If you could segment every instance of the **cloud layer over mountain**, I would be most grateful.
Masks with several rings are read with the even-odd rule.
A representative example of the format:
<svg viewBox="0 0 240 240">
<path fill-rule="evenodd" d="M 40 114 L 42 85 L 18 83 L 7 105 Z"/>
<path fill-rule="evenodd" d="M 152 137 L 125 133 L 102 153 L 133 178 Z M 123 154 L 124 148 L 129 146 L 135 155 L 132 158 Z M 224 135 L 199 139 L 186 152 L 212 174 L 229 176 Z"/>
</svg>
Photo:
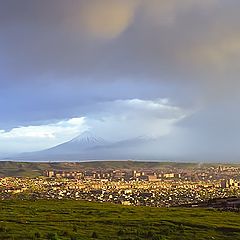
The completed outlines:
<svg viewBox="0 0 240 240">
<path fill-rule="evenodd" d="M 173 131 L 177 123 L 186 117 L 189 113 L 185 110 L 170 104 L 167 99 L 158 99 L 154 101 L 135 99 L 129 100 L 118 100 L 110 102 L 99 103 L 94 112 L 92 112 L 85 116 L 73 118 L 56 122 L 50 122 L 43 125 L 27 126 L 21 126 L 8 131 L 2 130 L 0 132 L 0 139 L 3 143 L 0 148 L 0 152 L 8 149 L 12 151 L 16 151 L 20 152 L 31 151 L 48 148 L 67 141 L 77 136 L 86 130 L 90 130 L 95 134 L 101 136 L 110 141 L 119 141 L 134 138 L 140 136 L 158 137 L 167 135 Z M 17 147 L 14 148 L 14 142 Z"/>
</svg>

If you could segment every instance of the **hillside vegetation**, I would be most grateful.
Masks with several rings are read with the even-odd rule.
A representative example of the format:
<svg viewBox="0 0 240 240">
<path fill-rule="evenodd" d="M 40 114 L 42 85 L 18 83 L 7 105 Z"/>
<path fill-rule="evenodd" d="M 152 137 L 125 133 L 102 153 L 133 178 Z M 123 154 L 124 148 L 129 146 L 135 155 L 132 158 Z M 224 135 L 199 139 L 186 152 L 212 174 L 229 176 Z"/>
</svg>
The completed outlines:
<svg viewBox="0 0 240 240">
<path fill-rule="evenodd" d="M 39 176 L 43 174 L 44 170 L 58 170 L 77 171 L 91 169 L 91 168 L 98 169 L 143 169 L 170 168 L 174 167 L 179 168 L 191 168 L 198 167 L 198 163 L 188 163 L 166 162 L 161 162 L 127 161 L 102 161 L 80 162 L 24 162 L 4 161 L 0 161 L 0 177 L 12 176 L 19 177 L 35 177 Z M 210 166 L 215 164 L 205 164 L 206 166 Z"/>
<path fill-rule="evenodd" d="M 130 207 L 105 203 L 103 204 L 68 200 L 64 201 L 56 200 L 40 200 L 36 201 L 0 201 L 0 239 L 12 239 L 16 240 L 21 239 L 62 239 L 69 240 L 80 239 L 84 240 L 93 239 L 120 239 L 131 240 L 135 239 L 170 240 L 204 240 L 208 239 L 223 240 L 225 239 L 234 240 L 240 239 L 240 217 L 239 213 L 227 212 L 205 209 L 165 208 L 135 207 Z"/>
</svg>

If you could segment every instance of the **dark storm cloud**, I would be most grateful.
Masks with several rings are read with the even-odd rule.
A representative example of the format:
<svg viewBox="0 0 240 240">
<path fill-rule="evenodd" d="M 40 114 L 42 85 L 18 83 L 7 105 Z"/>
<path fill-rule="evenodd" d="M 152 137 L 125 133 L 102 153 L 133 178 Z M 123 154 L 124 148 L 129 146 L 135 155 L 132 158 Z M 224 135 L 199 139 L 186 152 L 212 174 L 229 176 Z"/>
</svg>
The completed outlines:
<svg viewBox="0 0 240 240">
<path fill-rule="evenodd" d="M 1 111 L 0 128 L 5 129 L 20 125 L 38 124 L 58 119 L 64 119 L 99 111 L 97 103 L 122 99 L 146 99 L 169 98 L 174 104 L 197 112 L 196 118 L 186 119 L 179 125 L 191 133 L 179 135 L 179 139 L 183 138 L 185 143 L 195 142 L 195 147 L 206 142 L 218 142 L 220 135 L 216 132 L 223 132 L 223 126 L 228 126 L 228 139 L 237 140 L 235 119 L 239 119 L 238 103 L 240 48 L 239 13 L 240 2 L 236 0 L 225 1 L 221 0 L 121 0 L 73 0 L 69 1 L 59 0 L 43 0 L 39 1 L 25 0 L 0 0 L 0 107 Z M 209 120 L 218 122 L 215 127 L 208 125 Z M 225 111 L 229 117 L 223 117 Z M 219 109 L 217 114 L 214 109 Z"/>
<path fill-rule="evenodd" d="M 191 8 L 200 7 L 195 5 L 190 1 L 184 0 L 181 5 L 173 0 L 167 2 L 161 1 L 120 1 L 111 0 L 93 1 L 25 1 L 15 1 L 2 1 L 0 13 L 1 19 L 1 45 L 4 55 L 5 71 L 10 81 L 47 80 L 51 78 L 55 81 L 66 80 L 71 81 L 80 81 L 92 79 L 101 81 L 108 80 L 115 80 L 123 78 L 153 79 L 186 78 L 186 76 L 178 76 L 181 66 L 178 58 L 182 57 L 182 51 L 187 51 L 187 47 L 197 39 L 202 39 L 202 33 L 207 29 L 202 26 L 211 22 L 212 10 L 203 14 L 204 8 L 195 13 L 193 19 Z M 158 12 L 152 12 L 155 7 L 160 9 L 159 15 L 155 16 Z M 105 11 L 113 13 L 108 15 Z M 106 14 L 101 15 L 101 11 Z"/>
<path fill-rule="evenodd" d="M 224 2 L 219 0 L 205 1 L 199 1 L 185 0 L 180 3 L 176 0 L 164 1 L 143 1 L 139 0 L 127 1 L 106 0 L 96 1 L 26 1 L 11 1 L 1 1 L 0 20 L 2 63 L 3 70 L 2 85 L 11 82 L 20 84 L 41 81 L 55 82 L 64 81 L 73 84 L 80 84 L 84 81 L 120 81 L 124 79 L 132 79 L 136 81 L 154 81 L 164 85 L 171 81 L 175 84 L 185 84 L 198 87 L 203 84 L 214 88 L 214 84 L 218 82 L 225 87 L 227 82 L 222 78 L 223 70 L 225 75 L 230 70 L 236 72 L 239 48 L 239 30 L 238 11 L 239 3 L 235 1 Z M 235 79 L 235 74 L 229 78 Z"/>
</svg>

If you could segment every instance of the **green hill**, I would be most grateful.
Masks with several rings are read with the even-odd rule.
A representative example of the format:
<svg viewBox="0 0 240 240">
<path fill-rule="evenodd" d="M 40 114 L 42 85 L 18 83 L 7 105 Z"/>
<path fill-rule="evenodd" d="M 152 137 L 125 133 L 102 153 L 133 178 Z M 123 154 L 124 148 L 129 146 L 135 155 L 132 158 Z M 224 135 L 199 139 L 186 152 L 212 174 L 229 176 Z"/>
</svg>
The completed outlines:
<svg viewBox="0 0 240 240">
<path fill-rule="evenodd" d="M 130 207 L 105 203 L 103 204 L 68 200 L 64 201 L 52 200 L 40 200 L 36 201 L 0 201 L 0 239 L 12 239 L 16 240 L 21 239 L 62 239 L 69 240 L 80 239 L 84 240 L 93 239 L 123 239 L 138 239 L 167 240 L 171 239 L 176 240 L 204 240 L 208 239 L 223 240 L 235 240 L 240 239 L 240 217 L 239 213 L 229 212 L 223 212 L 206 209 L 163 208 L 137 207 Z"/>
<path fill-rule="evenodd" d="M 43 174 L 44 170 L 59 170 L 74 171 L 78 171 L 90 169 L 94 168 L 95 169 L 136 169 L 134 170 L 143 169 L 172 168 L 194 168 L 198 167 L 198 163 L 188 163 L 166 162 L 158 162 L 136 161 L 102 161 L 80 162 L 24 162 L 4 161 L 0 161 L 0 177 L 12 176 L 19 177 L 34 177 L 39 176 Z M 204 164 L 203 166 L 215 166 L 218 164 Z M 239 166 L 238 164 L 234 166 Z"/>
</svg>

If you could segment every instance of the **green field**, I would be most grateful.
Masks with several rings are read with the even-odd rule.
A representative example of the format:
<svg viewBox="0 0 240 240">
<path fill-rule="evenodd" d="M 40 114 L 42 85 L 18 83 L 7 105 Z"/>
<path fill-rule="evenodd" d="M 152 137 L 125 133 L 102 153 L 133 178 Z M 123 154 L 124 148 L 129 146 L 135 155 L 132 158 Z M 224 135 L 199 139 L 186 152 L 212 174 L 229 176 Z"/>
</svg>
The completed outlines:
<svg viewBox="0 0 240 240">
<path fill-rule="evenodd" d="M 231 240 L 240 239 L 240 214 L 232 212 L 221 212 L 216 210 L 204 209 L 164 208 L 136 207 L 129 207 L 120 205 L 95 203 L 67 200 L 62 201 L 54 200 L 39 200 L 35 201 L 0 201 L 0 239 L 61 239 L 70 239 L 68 240 L 80 239 L 84 240 L 91 239 L 165 239 L 188 240 L 201 239 L 217 239 L 222 240 L 227 239 Z"/>
</svg>

